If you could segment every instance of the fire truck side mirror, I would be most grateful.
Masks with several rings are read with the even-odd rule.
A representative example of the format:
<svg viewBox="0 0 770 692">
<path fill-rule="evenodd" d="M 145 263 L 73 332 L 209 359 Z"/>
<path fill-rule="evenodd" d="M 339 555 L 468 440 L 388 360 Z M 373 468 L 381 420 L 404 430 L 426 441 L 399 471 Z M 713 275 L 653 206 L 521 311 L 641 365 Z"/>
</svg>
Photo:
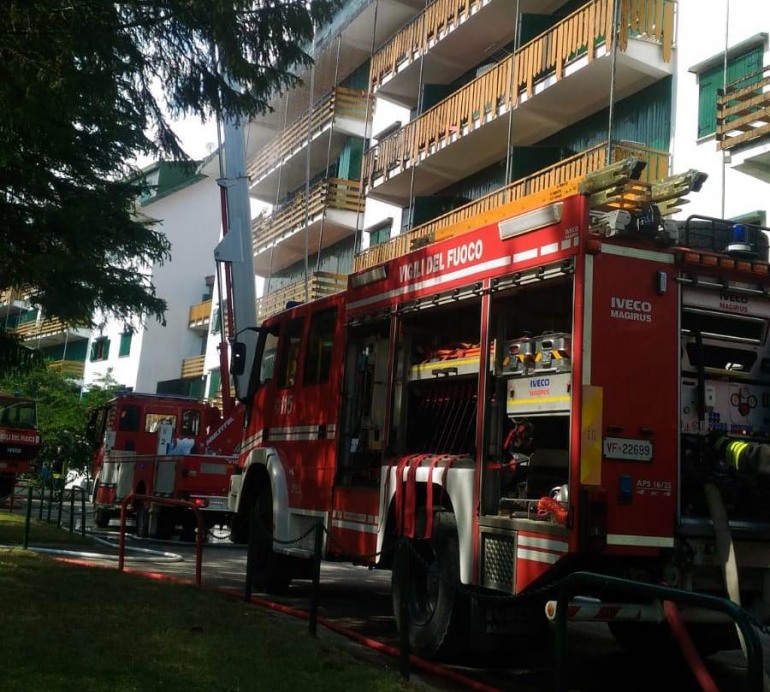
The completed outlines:
<svg viewBox="0 0 770 692">
<path fill-rule="evenodd" d="M 245 369 L 246 351 L 246 343 L 236 341 L 231 344 L 231 354 L 230 371 L 233 376 L 237 376 L 242 375 Z"/>
</svg>

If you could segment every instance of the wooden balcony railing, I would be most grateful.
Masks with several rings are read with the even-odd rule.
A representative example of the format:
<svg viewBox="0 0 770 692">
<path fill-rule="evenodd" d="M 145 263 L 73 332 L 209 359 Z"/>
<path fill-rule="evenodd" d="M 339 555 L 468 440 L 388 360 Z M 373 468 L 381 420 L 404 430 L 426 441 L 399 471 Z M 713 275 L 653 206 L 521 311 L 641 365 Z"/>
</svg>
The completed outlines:
<svg viewBox="0 0 770 692">
<path fill-rule="evenodd" d="M 258 179 L 277 164 L 285 160 L 305 146 L 311 138 L 331 124 L 335 117 L 344 117 L 362 121 L 366 119 L 368 97 L 366 93 L 339 86 L 314 105 L 315 106 L 281 132 L 279 136 L 266 146 L 259 150 L 248 166 L 247 173 L 250 180 Z"/>
<path fill-rule="evenodd" d="M 9 304 L 18 301 L 22 301 L 29 296 L 29 292 L 22 291 L 18 289 L 10 288 L 11 289 L 0 290 L 0 305 Z"/>
<path fill-rule="evenodd" d="M 451 25 L 458 24 L 491 0 L 434 0 L 425 10 L 406 25 L 386 43 L 372 55 L 370 71 L 370 88 L 374 92 L 385 77 L 395 72 L 399 64 L 406 59 L 416 59 L 435 42 L 438 36 Z"/>
<path fill-rule="evenodd" d="M 745 77 L 729 85 L 724 92 L 719 93 L 717 99 L 717 124 L 716 137 L 719 149 L 728 150 L 751 141 L 770 135 L 770 65 L 761 71 Z"/>
<path fill-rule="evenodd" d="M 85 365 L 85 361 L 65 360 L 61 360 L 57 361 L 49 361 L 46 365 L 48 370 L 60 372 L 63 376 L 81 380 L 84 374 Z"/>
<path fill-rule="evenodd" d="M 259 298 L 257 303 L 259 319 L 262 320 L 284 309 L 289 301 L 305 302 L 305 280 L 300 280 Z M 312 300 L 339 292 L 347 287 L 347 276 L 323 272 L 313 272 L 308 279 L 308 299 Z"/>
<path fill-rule="evenodd" d="M 211 312 L 212 302 L 210 299 L 193 305 L 190 307 L 189 314 L 189 327 L 192 328 L 198 326 L 207 325 L 209 322 Z"/>
<path fill-rule="evenodd" d="M 79 327 L 69 326 L 60 320 L 55 318 L 45 319 L 39 320 L 33 320 L 19 324 L 12 331 L 24 340 L 57 334 L 64 333 L 69 330 L 81 328 Z M 81 325 L 82 328 L 90 328 L 85 325 Z"/>
<path fill-rule="evenodd" d="M 204 373 L 204 365 L 205 355 L 201 355 L 197 356 L 189 357 L 183 359 L 181 367 L 181 378 L 186 379 L 202 377 Z"/>
<path fill-rule="evenodd" d="M 415 241 L 425 238 L 434 239 L 436 233 L 442 229 L 461 224 L 481 215 L 485 216 L 485 223 L 493 223 L 495 210 L 510 202 L 547 190 L 580 178 L 607 165 L 607 146 L 605 142 L 528 176 L 398 236 L 387 242 L 365 250 L 354 258 L 354 272 L 368 268 L 412 251 Z M 654 182 L 667 176 L 669 167 L 669 153 L 652 149 L 630 142 L 613 142 L 612 151 L 612 162 L 633 156 L 648 162 L 640 179 L 645 182 Z"/>
<path fill-rule="evenodd" d="M 361 195 L 361 186 L 359 181 L 330 178 L 316 184 L 309 190 L 309 197 L 303 192 L 294 196 L 291 201 L 279 210 L 255 218 L 251 225 L 255 249 L 285 235 L 290 231 L 304 227 L 307 219 L 312 219 L 327 209 L 343 210 L 363 213 L 364 201 Z"/>
<path fill-rule="evenodd" d="M 369 150 L 364 157 L 364 181 L 369 185 L 386 171 L 403 166 L 412 166 L 439 147 L 482 126 L 489 120 L 517 106 L 522 92 L 531 99 L 536 82 L 550 75 L 556 80 L 562 79 L 570 62 L 584 55 L 590 61 L 594 60 L 597 46 L 605 46 L 608 52 L 612 48 L 614 0 L 594 0 L 571 14 L 548 31 L 521 47 L 510 57 L 477 78 Z M 670 59 L 673 36 L 673 3 L 669 0 L 621 0 L 621 19 L 618 37 L 618 48 L 626 51 L 629 35 L 662 44 L 664 60 Z M 441 3 L 450 7 L 459 3 Z"/>
<path fill-rule="evenodd" d="M 403 61 L 417 59 L 432 47 L 449 27 L 458 25 L 491 1 L 489 0 L 434 0 L 424 11 L 401 29 L 372 56 L 370 71 L 370 88 L 373 93 L 386 77 L 396 72 L 397 68 Z M 620 28 L 620 48 L 624 49 L 629 36 L 659 40 L 664 47 L 664 60 L 669 61 L 673 44 L 673 3 L 669 0 L 622 0 L 621 15 L 625 19 Z M 543 39 L 535 39 L 532 43 L 532 51 L 536 56 L 544 49 L 536 44 Z M 563 34 L 570 35 L 576 24 L 565 24 Z M 563 37 L 557 34 L 550 43 L 556 48 Z M 612 9 L 610 1 L 610 22 Z"/>
</svg>

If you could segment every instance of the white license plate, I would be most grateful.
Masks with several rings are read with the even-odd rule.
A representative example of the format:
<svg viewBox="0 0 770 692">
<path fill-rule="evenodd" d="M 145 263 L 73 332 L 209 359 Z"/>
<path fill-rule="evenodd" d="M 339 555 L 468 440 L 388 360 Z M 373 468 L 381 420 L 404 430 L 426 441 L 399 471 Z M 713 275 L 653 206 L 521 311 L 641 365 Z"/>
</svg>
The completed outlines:
<svg viewBox="0 0 770 692">
<path fill-rule="evenodd" d="M 645 440 L 610 437 L 605 437 L 603 441 L 603 454 L 606 459 L 613 459 L 635 461 L 651 461 L 653 458 L 653 445 L 651 441 Z"/>
</svg>

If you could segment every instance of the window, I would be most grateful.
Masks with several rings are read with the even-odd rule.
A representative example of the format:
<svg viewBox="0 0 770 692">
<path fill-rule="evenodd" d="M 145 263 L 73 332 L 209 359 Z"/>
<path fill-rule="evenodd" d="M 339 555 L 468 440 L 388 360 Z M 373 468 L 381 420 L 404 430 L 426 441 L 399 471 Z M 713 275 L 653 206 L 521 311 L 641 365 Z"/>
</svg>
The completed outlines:
<svg viewBox="0 0 770 692">
<path fill-rule="evenodd" d="M 737 80 L 756 73 L 758 81 L 761 77 L 763 46 L 758 45 L 737 55 L 728 55 L 726 79 L 724 73 L 724 66 L 721 60 L 716 64 L 700 72 L 698 76 L 699 88 L 698 131 L 698 139 L 715 133 L 717 122 L 717 91 Z"/>
<path fill-rule="evenodd" d="M 130 331 L 125 331 L 120 338 L 119 353 L 119 357 L 125 357 L 130 355 L 131 344 L 133 333 Z"/>
<path fill-rule="evenodd" d="M 393 217 L 388 217 L 382 221 L 365 229 L 365 232 L 369 233 L 369 246 L 372 247 L 389 241 L 393 223 Z"/>
<path fill-rule="evenodd" d="M 298 364 L 300 346 L 304 320 L 300 318 L 289 321 L 283 337 L 279 360 L 279 373 L 278 384 L 279 388 L 284 388 L 293 387 L 296 383 L 297 368 Z"/>
<path fill-rule="evenodd" d="M 145 417 L 145 432 L 157 432 L 160 425 L 170 425 L 176 431 L 177 416 L 166 413 L 147 413 Z"/>
<path fill-rule="evenodd" d="M 313 314 L 311 321 L 303 383 L 305 386 L 310 385 L 323 384 L 328 382 L 331 363 L 331 357 L 337 313 L 337 309 L 333 308 Z"/>
<path fill-rule="evenodd" d="M 273 378 L 275 371 L 275 364 L 278 342 L 278 336 L 267 334 L 260 370 L 260 382 L 265 383 Z"/>
<path fill-rule="evenodd" d="M 109 355 L 109 348 L 110 342 L 108 338 L 104 337 L 100 337 L 91 342 L 90 359 L 91 362 L 108 360 Z"/>
<path fill-rule="evenodd" d="M 127 404 L 122 407 L 120 414 L 118 430 L 122 431 L 129 432 L 136 432 L 139 430 L 140 412 L 140 408 L 136 405 Z"/>
<path fill-rule="evenodd" d="M 215 369 L 210 372 L 210 375 L 208 387 L 208 398 L 214 399 L 219 395 L 221 379 L 221 374 L 219 369 Z"/>
<path fill-rule="evenodd" d="M 192 409 L 188 409 L 182 411 L 182 423 L 181 434 L 187 436 L 196 436 L 200 430 L 201 414 L 199 410 Z"/>
</svg>

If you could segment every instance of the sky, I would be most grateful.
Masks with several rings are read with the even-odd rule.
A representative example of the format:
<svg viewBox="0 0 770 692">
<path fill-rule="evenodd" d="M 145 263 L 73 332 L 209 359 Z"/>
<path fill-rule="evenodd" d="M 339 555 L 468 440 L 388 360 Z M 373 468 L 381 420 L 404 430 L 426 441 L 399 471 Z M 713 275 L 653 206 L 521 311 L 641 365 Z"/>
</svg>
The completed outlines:
<svg viewBox="0 0 770 692">
<path fill-rule="evenodd" d="M 217 145 L 216 123 L 212 120 L 202 124 L 197 117 L 192 117 L 170 122 L 172 127 L 180 139 L 183 148 L 192 159 L 199 160 L 203 159 L 215 150 Z M 141 169 L 155 162 L 152 157 L 138 157 L 137 162 Z"/>
</svg>

